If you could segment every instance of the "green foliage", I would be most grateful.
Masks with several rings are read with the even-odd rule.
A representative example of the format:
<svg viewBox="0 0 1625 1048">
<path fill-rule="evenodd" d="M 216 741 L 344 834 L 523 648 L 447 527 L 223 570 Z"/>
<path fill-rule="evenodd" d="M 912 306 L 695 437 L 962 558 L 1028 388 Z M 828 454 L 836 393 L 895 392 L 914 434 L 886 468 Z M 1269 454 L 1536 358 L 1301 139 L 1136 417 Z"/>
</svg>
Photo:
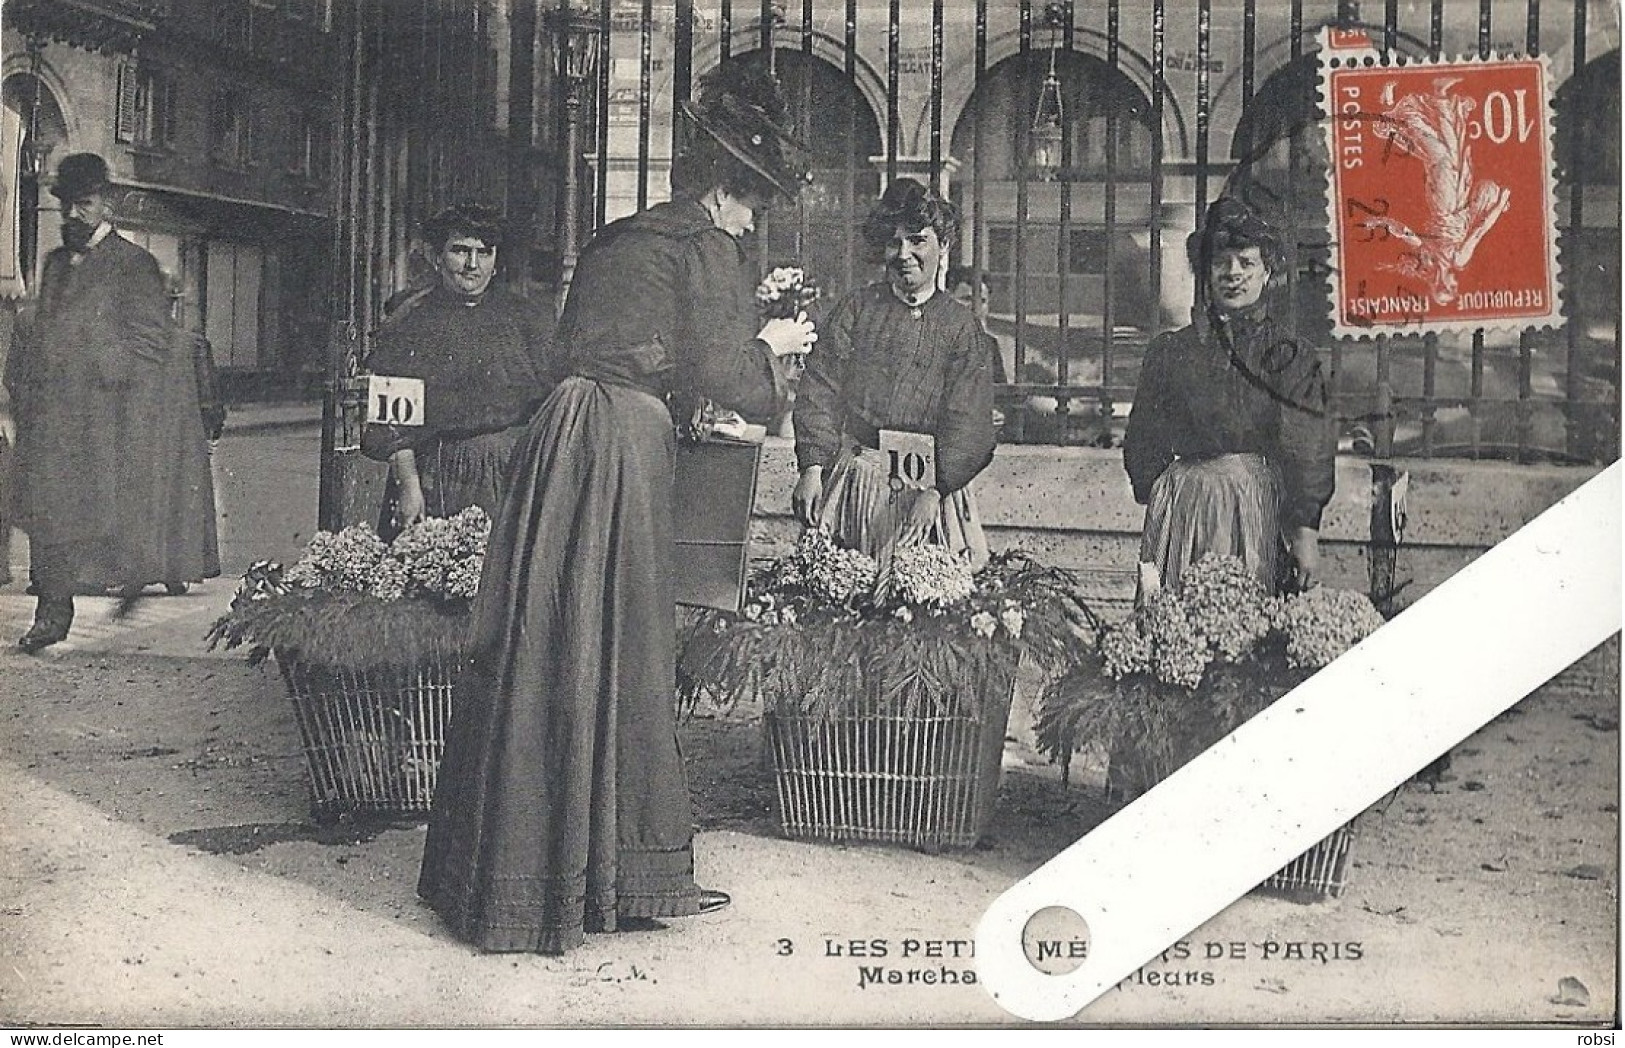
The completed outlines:
<svg viewBox="0 0 1625 1048">
<path fill-rule="evenodd" d="M 273 653 L 311 663 L 356 671 L 373 667 L 416 665 L 434 656 L 455 658 L 468 648 L 468 603 L 419 600 L 382 601 L 363 593 L 326 591 L 303 588 L 237 605 L 214 624 L 207 636 L 211 650 L 219 645 L 229 650 L 247 645 L 250 663 L 257 664 Z"/>
</svg>

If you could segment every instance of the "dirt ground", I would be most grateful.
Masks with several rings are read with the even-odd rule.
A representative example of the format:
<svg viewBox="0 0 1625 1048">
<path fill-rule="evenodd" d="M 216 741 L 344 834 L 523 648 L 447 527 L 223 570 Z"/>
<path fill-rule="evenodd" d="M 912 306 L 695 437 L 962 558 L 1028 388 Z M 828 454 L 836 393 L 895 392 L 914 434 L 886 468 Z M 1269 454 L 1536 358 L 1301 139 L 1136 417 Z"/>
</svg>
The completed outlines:
<svg viewBox="0 0 1625 1048">
<path fill-rule="evenodd" d="M 601 937 L 566 959 L 481 957 L 451 940 L 413 897 L 424 828 L 409 821 L 317 827 L 310 822 L 297 731 L 277 674 L 225 660 L 79 655 L 37 660 L 0 654 L 0 830 L 8 841 L 0 865 L 0 1023 L 137 1026 L 480 1026 L 593 1023 L 996 1023 L 1009 1020 L 975 985 L 865 985 L 861 962 L 829 952 L 850 939 L 891 943 L 890 968 L 970 970 L 973 961 L 902 962 L 904 939 L 968 940 L 986 902 L 1106 818 L 1098 768 L 1079 761 L 1069 786 L 1029 753 L 1010 754 L 991 837 L 973 850 L 930 856 L 905 849 L 785 842 L 775 820 L 773 777 L 761 764 L 760 726 L 742 714 L 688 721 L 682 735 L 696 803 L 701 880 L 735 892 L 732 910 L 657 934 Z M 1358 819 L 1349 887 L 1341 897 L 1307 905 L 1258 896 L 1244 898 L 1080 1016 L 1090 1023 L 1464 1022 L 1617 1025 L 1619 690 L 1589 686 L 1543 688 L 1458 747 L 1447 782 L 1409 785 Z"/>
</svg>

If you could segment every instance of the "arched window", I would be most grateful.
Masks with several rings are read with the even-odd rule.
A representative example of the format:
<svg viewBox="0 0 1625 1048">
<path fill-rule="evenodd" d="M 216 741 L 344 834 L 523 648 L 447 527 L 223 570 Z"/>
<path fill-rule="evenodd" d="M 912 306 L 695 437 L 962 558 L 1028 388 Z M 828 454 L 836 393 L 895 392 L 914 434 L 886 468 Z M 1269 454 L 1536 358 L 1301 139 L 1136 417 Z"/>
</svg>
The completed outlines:
<svg viewBox="0 0 1625 1048">
<path fill-rule="evenodd" d="M 1149 102 L 1138 86 L 1114 65 L 1082 52 L 1040 48 L 1008 57 L 983 73 L 953 129 L 950 151 L 958 164 L 951 188 L 965 215 L 964 261 L 981 261 L 988 279 L 992 331 L 1007 345 L 1008 371 L 1017 381 L 1097 383 L 1104 379 L 1098 347 L 1119 328 L 1148 327 L 1158 298 L 1149 285 L 1150 227 L 1158 220 L 1149 184 L 1156 131 Z M 1058 114 L 1059 140 L 1045 144 L 1034 130 Z M 1056 85 L 1046 85 L 1053 56 Z M 1019 206 L 1025 184 L 1026 208 Z"/>
<path fill-rule="evenodd" d="M 1151 107 L 1143 93 L 1127 76 L 1103 60 L 1076 51 L 1062 51 L 1054 55 L 1065 144 L 1057 177 L 1070 181 L 1104 180 L 1111 158 L 1117 179 L 1144 179 L 1150 171 L 1152 138 Z M 1013 181 L 1031 156 L 1029 132 L 1038 113 L 1051 56 L 1049 50 L 1037 49 L 1002 60 L 982 77 L 955 128 L 950 148 L 966 172 L 976 163 L 975 117 L 979 112 L 983 125 L 982 177 L 996 181 Z M 1111 141 L 1116 140 L 1115 159 L 1111 157 Z M 1052 100 L 1045 100 L 1046 114 Z"/>
<path fill-rule="evenodd" d="M 39 78 L 27 72 L 8 76 L 0 87 L 0 97 L 5 109 L 4 156 L 0 158 L 5 170 L 5 236 L 0 248 L 6 255 L 0 274 L 8 293 L 20 290 L 14 282 L 21 281 L 32 287 L 41 257 L 57 244 L 54 223 L 40 223 L 40 207 L 54 208 L 54 201 L 41 191 L 52 162 L 64 153 L 67 140 L 66 122 L 54 94 Z"/>
<path fill-rule="evenodd" d="M 880 192 L 880 176 L 869 160 L 881 152 L 879 121 L 866 100 L 840 70 L 803 52 L 780 48 L 774 55 L 775 71 L 788 104 L 797 121 L 796 135 L 813 151 L 813 183 L 803 190 L 794 206 L 771 211 L 758 223 L 756 239 L 758 258 L 764 268 L 798 261 L 831 297 L 869 280 L 856 235 L 855 215 L 861 215 Z M 767 53 L 756 49 L 730 60 L 759 68 L 766 64 Z"/>
</svg>

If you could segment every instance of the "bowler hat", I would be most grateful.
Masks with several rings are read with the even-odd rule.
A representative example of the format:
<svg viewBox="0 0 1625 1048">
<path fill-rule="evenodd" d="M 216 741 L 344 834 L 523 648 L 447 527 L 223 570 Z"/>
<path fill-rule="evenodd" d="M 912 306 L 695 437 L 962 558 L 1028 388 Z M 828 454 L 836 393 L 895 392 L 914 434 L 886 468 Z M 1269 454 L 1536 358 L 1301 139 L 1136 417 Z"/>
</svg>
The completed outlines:
<svg viewBox="0 0 1625 1048">
<path fill-rule="evenodd" d="M 743 66 L 722 66 L 703 79 L 698 102 L 684 102 L 681 108 L 685 115 L 739 161 L 766 180 L 787 197 L 793 199 L 810 180 L 810 150 L 792 134 L 790 115 L 774 80 L 766 74 Z"/>
<path fill-rule="evenodd" d="M 50 192 L 61 201 L 77 200 L 106 189 L 110 184 L 109 169 L 104 159 L 99 155 L 89 152 L 72 154 L 63 158 L 58 167 L 56 177 Z"/>
</svg>

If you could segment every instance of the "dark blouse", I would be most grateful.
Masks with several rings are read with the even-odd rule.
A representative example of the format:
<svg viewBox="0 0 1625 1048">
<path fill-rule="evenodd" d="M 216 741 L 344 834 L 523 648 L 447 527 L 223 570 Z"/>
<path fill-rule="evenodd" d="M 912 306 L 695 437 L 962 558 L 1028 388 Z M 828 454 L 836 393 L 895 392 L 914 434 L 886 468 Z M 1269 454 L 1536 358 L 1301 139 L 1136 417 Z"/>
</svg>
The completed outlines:
<svg viewBox="0 0 1625 1048">
<path fill-rule="evenodd" d="M 756 334 L 761 328 L 754 301 L 755 274 L 739 241 L 716 227 L 702 205 L 690 199 L 658 204 L 603 228 L 583 250 L 554 342 L 559 349 L 556 378 L 577 375 L 635 387 L 672 400 L 673 413 L 686 412 L 697 397 L 711 398 L 755 421 L 769 419 L 781 409 L 788 389 L 785 368 Z"/>
<path fill-rule="evenodd" d="M 842 298 L 822 325 L 797 394 L 794 421 L 798 467 L 829 466 L 847 443 L 876 447 L 880 428 L 929 433 L 936 437 L 937 487 L 945 495 L 963 488 L 992 461 L 995 442 L 989 351 L 972 311 L 943 293 L 934 294 L 921 308 L 918 320 L 885 283 L 875 283 Z"/>
<path fill-rule="evenodd" d="M 543 309 L 502 287 L 493 286 L 482 295 L 471 300 L 438 286 L 412 302 L 380 326 L 367 367 L 373 374 L 418 378 L 425 382 L 424 425 L 417 427 L 367 425 L 362 448 L 371 457 L 386 458 L 396 450 L 422 447 L 437 437 L 491 432 L 524 422 L 551 387 L 543 378 L 547 321 Z"/>
<path fill-rule="evenodd" d="M 1138 502 L 1146 503 L 1156 480 L 1176 457 L 1200 458 L 1229 453 L 1262 453 L 1280 472 L 1283 484 L 1282 527 L 1318 527 L 1334 487 L 1336 441 L 1324 378 L 1314 349 L 1279 328 L 1263 309 L 1257 309 L 1225 319 L 1201 317 L 1189 327 L 1155 337 L 1147 351 L 1124 439 L 1124 462 Z"/>
</svg>

